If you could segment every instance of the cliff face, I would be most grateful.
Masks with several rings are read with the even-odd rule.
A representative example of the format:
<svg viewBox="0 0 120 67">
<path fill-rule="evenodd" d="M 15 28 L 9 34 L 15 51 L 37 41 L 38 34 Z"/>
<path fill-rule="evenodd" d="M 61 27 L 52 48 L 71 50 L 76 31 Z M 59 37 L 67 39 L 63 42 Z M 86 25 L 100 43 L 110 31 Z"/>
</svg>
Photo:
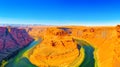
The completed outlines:
<svg viewBox="0 0 120 67">
<path fill-rule="evenodd" d="M 27 32 L 23 29 L 11 28 L 9 29 L 5 27 L 0 27 L 0 63 L 2 60 L 6 60 L 12 56 L 15 55 L 16 52 L 18 51 L 22 48 L 30 44 L 34 39 L 29 36 Z"/>
<path fill-rule="evenodd" d="M 115 44 L 114 49 L 115 54 L 114 55 L 114 62 L 113 60 L 114 65 L 112 66 L 117 67 L 119 67 L 120 65 L 120 25 L 117 25 L 116 30 L 117 35 Z"/>
</svg>

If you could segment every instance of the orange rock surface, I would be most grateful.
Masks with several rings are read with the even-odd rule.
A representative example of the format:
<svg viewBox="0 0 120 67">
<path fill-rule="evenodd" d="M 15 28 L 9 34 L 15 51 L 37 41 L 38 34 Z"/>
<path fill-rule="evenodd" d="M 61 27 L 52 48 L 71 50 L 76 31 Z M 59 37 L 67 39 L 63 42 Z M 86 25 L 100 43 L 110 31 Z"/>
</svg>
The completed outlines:
<svg viewBox="0 0 120 67">
<path fill-rule="evenodd" d="M 34 64 L 40 67 L 43 66 L 47 66 L 45 67 L 52 66 L 65 66 L 71 63 L 76 59 L 79 54 L 79 50 L 77 48 L 76 42 L 75 44 L 74 41 L 71 36 L 68 36 L 70 35 L 66 32 L 62 30 L 54 28 L 50 28 L 46 29 L 46 30 L 44 34 L 42 43 L 41 43 L 38 45 L 37 46 L 34 50 L 32 55 L 30 57 L 30 61 Z"/>
<path fill-rule="evenodd" d="M 58 27 L 42 27 L 45 29 L 37 28 L 39 27 L 35 28 L 33 26 L 31 31 L 29 31 L 29 33 L 30 35 L 36 37 L 42 37 L 43 39 L 42 43 L 39 44 L 34 51 L 30 58 L 31 62 L 39 66 L 40 65 L 44 65 L 44 63 L 50 64 L 53 65 L 58 65 L 62 63 L 67 62 L 64 64 L 68 64 L 72 62 L 69 61 L 73 61 L 78 54 L 78 49 L 77 51 L 76 46 L 74 42 L 73 44 L 72 37 L 82 39 L 80 40 L 85 40 L 94 46 L 96 49 L 95 55 L 97 60 L 98 64 L 99 67 L 120 67 L 120 25 L 116 25 L 118 26 L 111 26 L 107 27 L 103 26 L 101 27 L 93 26 L 95 27 L 77 26 L 60 26 L 62 27 L 69 28 L 71 32 L 71 34 L 68 34 L 59 29 L 55 29 Z M 68 59 L 68 57 L 71 57 L 71 60 Z M 59 59 L 64 58 L 64 61 Z M 39 60 L 35 61 L 37 59 L 41 59 L 42 61 Z M 56 62 L 56 61 L 60 61 L 61 62 Z M 67 52 L 69 53 L 64 53 Z M 41 30 L 43 31 L 40 31 Z"/>
</svg>

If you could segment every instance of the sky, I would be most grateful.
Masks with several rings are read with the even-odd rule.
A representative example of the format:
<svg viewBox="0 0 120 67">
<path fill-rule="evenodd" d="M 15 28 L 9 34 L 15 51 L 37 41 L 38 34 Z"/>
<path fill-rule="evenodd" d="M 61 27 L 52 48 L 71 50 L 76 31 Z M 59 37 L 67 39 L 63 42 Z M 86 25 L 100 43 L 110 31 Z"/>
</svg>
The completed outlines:
<svg viewBox="0 0 120 67">
<path fill-rule="evenodd" d="M 0 24 L 37 24 L 54 25 L 115 25 L 120 24 L 120 1 L 118 0 L 0 0 Z"/>
</svg>

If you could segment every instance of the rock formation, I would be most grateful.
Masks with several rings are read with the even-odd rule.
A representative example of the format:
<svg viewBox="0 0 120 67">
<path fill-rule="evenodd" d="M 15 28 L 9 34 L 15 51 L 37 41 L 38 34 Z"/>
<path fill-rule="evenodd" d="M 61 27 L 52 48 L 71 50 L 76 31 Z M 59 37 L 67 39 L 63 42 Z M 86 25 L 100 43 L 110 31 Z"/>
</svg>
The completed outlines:
<svg viewBox="0 0 120 67">
<path fill-rule="evenodd" d="M 45 67 L 52 66 L 64 66 L 68 65 L 74 61 L 79 54 L 79 49 L 78 51 L 77 45 L 74 41 L 71 36 L 69 36 L 68 32 L 66 32 L 63 30 L 55 28 L 48 28 L 45 32 L 44 34 L 42 43 L 41 43 L 38 45 L 36 47 L 33 52 L 33 53 L 30 57 L 30 61 L 34 64 L 40 67 L 41 65 L 41 67 L 44 66 L 42 67 L 47 66 Z"/>
<path fill-rule="evenodd" d="M 103 26 L 99 27 L 95 26 L 94 27 L 90 26 L 91 27 L 83 26 L 68 26 L 56 27 L 58 28 L 62 28 L 62 27 L 66 28 L 70 30 L 70 34 L 68 36 L 70 35 L 75 38 L 80 38 L 78 39 L 84 40 L 90 43 L 91 44 L 97 49 L 95 53 L 98 63 L 98 66 L 101 67 L 117 67 L 117 66 L 119 67 L 120 65 L 120 48 L 119 50 L 120 46 L 120 25 L 116 25 L 118 26 Z M 43 37 L 46 41 L 46 44 L 51 43 L 52 43 L 52 42 L 47 42 L 48 41 L 52 41 L 47 39 L 53 39 L 53 44 L 55 40 L 55 43 L 57 39 L 54 38 L 61 38 L 63 40 L 64 38 L 52 35 L 50 35 L 46 34 L 47 27 L 46 29 L 45 27 L 43 31 L 42 29 L 42 34 L 40 34 L 40 31 L 35 33 L 41 35 L 41 37 Z M 53 32 L 55 31 L 53 30 L 48 34 L 54 34 Z M 31 36 L 36 34 L 30 34 Z M 59 33 L 59 36 L 61 33 L 63 32 Z M 52 37 L 50 38 L 50 36 L 54 36 Z M 64 34 L 63 37 L 65 37 L 64 35 L 66 34 Z M 54 29 L 51 27 L 50 27 L 50 28 Z M 34 30 L 34 27 L 33 28 Z M 43 36 L 44 35 L 46 36 Z M 44 38 L 45 37 L 47 38 Z"/>
<path fill-rule="evenodd" d="M 7 60 L 13 56 L 21 49 L 30 44 L 34 39 L 30 37 L 26 31 L 24 30 L 26 29 L 22 29 L 12 28 L 8 29 L 7 27 L 0 27 L 0 62 L 3 60 Z"/>
</svg>

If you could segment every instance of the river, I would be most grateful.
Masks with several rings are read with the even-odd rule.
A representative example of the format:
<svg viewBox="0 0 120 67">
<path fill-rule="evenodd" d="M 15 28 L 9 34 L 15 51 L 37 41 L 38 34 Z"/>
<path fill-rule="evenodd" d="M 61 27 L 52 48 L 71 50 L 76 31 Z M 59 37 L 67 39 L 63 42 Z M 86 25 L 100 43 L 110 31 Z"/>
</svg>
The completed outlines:
<svg viewBox="0 0 120 67">
<path fill-rule="evenodd" d="M 7 62 L 3 67 L 38 67 L 34 65 L 29 61 L 29 54 L 34 47 L 41 42 L 41 39 L 38 40 L 34 41 L 28 46 L 23 49 L 13 58 L 12 58 L 9 60 Z"/>
</svg>

